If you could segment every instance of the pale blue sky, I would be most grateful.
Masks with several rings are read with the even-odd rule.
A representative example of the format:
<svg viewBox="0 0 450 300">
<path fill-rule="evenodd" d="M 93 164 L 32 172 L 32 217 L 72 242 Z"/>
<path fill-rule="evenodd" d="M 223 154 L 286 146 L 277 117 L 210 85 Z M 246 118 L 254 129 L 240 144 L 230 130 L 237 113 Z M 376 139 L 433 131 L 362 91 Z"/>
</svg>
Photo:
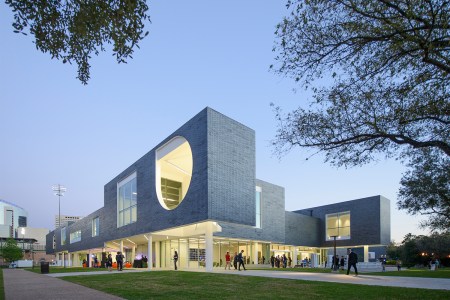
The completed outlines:
<svg viewBox="0 0 450 300">
<path fill-rule="evenodd" d="M 129 63 L 118 65 L 108 51 L 91 60 L 91 79 L 85 87 L 76 78 L 76 67 L 63 64 L 36 50 L 31 38 L 12 33 L 12 14 L 4 2 L 0 3 L 0 31 L 2 43 L 0 50 L 0 141 L 0 198 L 21 206 L 29 212 L 29 226 L 53 229 L 54 216 L 58 214 L 58 198 L 52 194 L 51 186 L 60 182 L 69 190 L 61 201 L 61 214 L 86 215 L 103 206 L 103 186 L 119 173 L 154 147 L 163 139 L 204 108 L 208 106 L 256 130 L 256 149 L 257 178 L 285 187 L 286 210 L 294 210 L 381 194 L 391 200 L 391 237 L 398 242 L 408 233 L 419 234 L 425 232 L 417 228 L 419 218 L 410 216 L 396 208 L 398 184 L 404 169 L 397 161 L 382 159 L 379 163 L 347 170 L 334 168 L 324 163 L 319 155 L 305 162 L 306 154 L 299 147 L 280 160 L 274 154 L 270 141 L 274 138 L 277 124 L 270 103 L 273 102 L 288 111 L 307 102 L 307 93 L 292 90 L 298 87 L 292 80 L 272 74 L 268 68 L 274 61 L 273 47 L 275 26 L 286 12 L 285 3 L 281 1 L 160 1 L 149 2 L 152 23 L 147 28 L 151 33 L 142 42 Z"/>
</svg>

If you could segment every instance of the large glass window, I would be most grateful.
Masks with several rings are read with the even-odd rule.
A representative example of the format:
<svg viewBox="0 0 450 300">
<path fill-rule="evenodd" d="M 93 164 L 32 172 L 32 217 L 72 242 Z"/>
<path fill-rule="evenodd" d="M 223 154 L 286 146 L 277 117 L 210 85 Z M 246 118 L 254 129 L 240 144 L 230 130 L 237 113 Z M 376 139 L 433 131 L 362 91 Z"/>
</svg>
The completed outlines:
<svg viewBox="0 0 450 300">
<path fill-rule="evenodd" d="M 157 196 L 161 206 L 168 210 L 175 209 L 183 200 L 187 193 L 191 181 L 193 166 L 193 160 L 191 147 L 185 138 L 179 136 L 174 138 L 156 150 L 155 165 L 156 181 L 155 183 Z"/>
<path fill-rule="evenodd" d="M 262 192 L 261 187 L 256 186 L 256 198 L 255 202 L 256 208 L 256 218 L 255 227 L 257 228 L 261 228 L 261 194 Z"/>
<path fill-rule="evenodd" d="M 65 245 L 66 243 L 66 227 L 62 227 L 64 228 L 61 228 L 61 245 Z"/>
<path fill-rule="evenodd" d="M 79 231 L 72 232 L 70 235 L 70 242 L 71 244 L 77 242 L 81 241 L 81 230 L 77 230 Z"/>
<path fill-rule="evenodd" d="M 337 240 L 350 239 L 350 212 L 350 211 L 330 214 L 326 214 L 326 241 L 334 240 L 334 236 Z"/>
<path fill-rule="evenodd" d="M 137 221 L 137 187 L 136 172 L 119 183 L 117 191 L 118 195 L 117 196 L 118 201 L 117 202 L 117 227 L 121 227 Z"/>
<path fill-rule="evenodd" d="M 97 217 L 92 220 L 92 237 L 98 236 L 99 234 L 99 218 Z"/>
</svg>

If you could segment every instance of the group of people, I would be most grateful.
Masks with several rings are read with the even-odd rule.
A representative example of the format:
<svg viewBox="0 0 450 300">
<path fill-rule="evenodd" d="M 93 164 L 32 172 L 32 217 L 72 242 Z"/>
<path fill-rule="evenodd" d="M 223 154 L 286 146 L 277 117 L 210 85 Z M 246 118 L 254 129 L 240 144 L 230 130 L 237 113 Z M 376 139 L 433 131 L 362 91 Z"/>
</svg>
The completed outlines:
<svg viewBox="0 0 450 300">
<path fill-rule="evenodd" d="M 291 266 L 292 260 L 290 256 L 288 258 L 284 253 L 282 256 L 278 255 L 276 256 L 272 255 L 270 259 L 271 267 L 274 268 L 274 267 L 278 268 L 283 267 L 281 268 L 286 268 Z"/>
<path fill-rule="evenodd" d="M 348 254 L 347 271 L 347 275 L 349 275 L 351 267 L 353 267 L 355 272 L 355 276 L 359 275 L 358 274 L 357 267 L 356 265 L 358 261 L 357 253 L 353 252 L 351 248 L 347 249 Z M 346 258 L 342 255 L 339 259 L 339 255 L 337 255 L 332 257 L 331 265 L 331 269 L 334 270 L 345 270 Z M 326 260 L 325 263 L 325 267 L 326 269 L 327 262 Z"/>
<path fill-rule="evenodd" d="M 120 271 L 124 270 L 123 269 L 123 263 L 124 255 L 119 250 L 116 255 L 117 270 Z M 110 254 L 108 254 L 106 261 L 106 263 L 105 263 L 108 270 L 108 271 L 112 271 L 113 262 L 112 255 Z"/>
<path fill-rule="evenodd" d="M 243 254 L 245 250 L 241 250 L 239 253 L 235 252 L 233 259 L 233 265 L 235 270 L 237 270 L 241 271 L 241 267 L 244 269 L 242 270 L 246 270 L 245 265 L 245 258 Z M 226 270 L 228 266 L 228 269 L 231 270 L 231 263 L 232 259 L 230 254 L 228 250 L 225 255 L 225 262 L 226 262 L 225 266 L 225 270 Z"/>
</svg>

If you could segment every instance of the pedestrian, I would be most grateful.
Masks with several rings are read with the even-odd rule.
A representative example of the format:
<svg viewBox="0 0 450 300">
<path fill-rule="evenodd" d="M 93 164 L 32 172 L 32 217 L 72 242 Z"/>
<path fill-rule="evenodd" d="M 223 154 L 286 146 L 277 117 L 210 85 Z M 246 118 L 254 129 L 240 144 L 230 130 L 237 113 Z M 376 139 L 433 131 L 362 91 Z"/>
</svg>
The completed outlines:
<svg viewBox="0 0 450 300">
<path fill-rule="evenodd" d="M 401 267 L 402 263 L 400 259 L 397 259 L 396 263 L 398 271 L 401 271 Z"/>
<path fill-rule="evenodd" d="M 233 265 L 235 270 L 237 270 L 239 256 L 238 255 L 236 251 L 233 258 Z"/>
<path fill-rule="evenodd" d="M 229 270 L 231 269 L 231 258 L 229 253 L 227 250 L 225 257 L 226 264 L 225 266 L 225 270 L 227 269 L 227 265 Z"/>
<path fill-rule="evenodd" d="M 273 254 L 270 258 L 271 266 L 273 268 L 274 268 L 275 260 L 275 258 Z"/>
<path fill-rule="evenodd" d="M 178 256 L 177 250 L 176 252 L 175 250 L 173 258 L 174 262 L 174 267 L 176 271 L 177 269 L 177 262 L 179 257 Z"/>
<path fill-rule="evenodd" d="M 117 252 L 116 257 L 117 269 L 118 271 L 122 271 L 123 269 L 123 261 L 124 255 L 123 257 L 122 252 L 118 251 L 120 252 Z"/>
<path fill-rule="evenodd" d="M 106 265 L 109 272 L 112 270 L 112 255 L 110 254 L 109 253 L 107 258 Z"/>
<path fill-rule="evenodd" d="M 98 260 L 97 256 L 94 256 L 94 268 L 98 268 Z"/>
<path fill-rule="evenodd" d="M 244 262 L 244 259 L 243 254 L 244 250 L 241 250 L 240 254 L 239 252 L 238 260 L 239 264 L 238 269 L 240 272 L 241 265 L 245 271 L 246 270 Z"/>
<path fill-rule="evenodd" d="M 340 263 L 341 270 L 344 270 L 345 262 L 344 256 L 341 256 Z"/>
<path fill-rule="evenodd" d="M 381 264 L 382 262 L 382 272 L 385 272 L 386 270 L 386 258 L 382 258 Z"/>
<path fill-rule="evenodd" d="M 262 256 L 262 263 L 265 264 L 265 258 L 266 257 Z"/>
<path fill-rule="evenodd" d="M 353 265 L 355 272 L 355 276 L 358 276 L 358 272 L 357 270 L 356 263 L 358 262 L 358 258 L 356 253 L 353 252 L 351 248 L 349 248 L 348 251 L 348 264 L 347 275 L 349 275 L 350 270 Z"/>
</svg>

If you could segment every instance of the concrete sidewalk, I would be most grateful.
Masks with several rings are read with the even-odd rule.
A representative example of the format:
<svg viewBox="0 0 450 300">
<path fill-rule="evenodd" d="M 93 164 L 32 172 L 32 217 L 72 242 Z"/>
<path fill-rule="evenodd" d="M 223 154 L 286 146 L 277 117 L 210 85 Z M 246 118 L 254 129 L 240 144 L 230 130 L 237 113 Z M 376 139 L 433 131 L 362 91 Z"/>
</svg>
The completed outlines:
<svg viewBox="0 0 450 300">
<path fill-rule="evenodd" d="M 110 272 L 106 271 L 90 272 L 58 273 L 40 274 L 18 269 L 3 269 L 5 296 L 5 300 L 40 299 L 63 299 L 67 300 L 78 299 L 88 300 L 93 299 L 97 300 L 122 299 L 116 296 L 111 295 L 59 279 L 58 277 L 71 276 L 81 276 L 117 274 L 117 271 Z M 245 276 L 254 276 L 274 278 L 342 283 L 365 285 L 428 289 L 433 290 L 450 290 L 450 279 L 383 276 L 363 275 L 358 275 L 360 276 L 326 273 L 294 272 L 266 270 L 252 270 L 244 271 L 226 270 L 215 268 L 212 273 Z M 138 272 L 149 272 L 148 269 L 132 269 L 120 273 L 124 274 Z M 185 269 L 179 271 L 205 272 L 204 270 L 194 269 Z M 150 272 L 158 272 L 155 269 Z"/>
<path fill-rule="evenodd" d="M 430 289 L 443 290 L 450 290 L 450 279 L 435 278 L 413 277 L 381 276 L 368 275 L 360 274 L 356 276 L 352 273 L 349 275 L 342 274 L 324 273 L 300 272 L 278 271 L 265 270 L 263 271 L 255 270 L 241 271 L 216 269 L 212 272 L 223 274 L 235 274 L 243 276 L 256 276 L 300 280 L 316 281 L 353 284 L 379 286 L 399 287 L 410 288 Z"/>
<path fill-rule="evenodd" d="M 122 298 L 104 293 L 93 289 L 88 288 L 56 278 L 42 274 L 35 273 L 19 269 L 3 269 L 3 275 L 5 294 L 5 300 L 26 300 L 30 299 L 62 300 L 60 299 L 71 300 L 79 299 L 88 300 L 118 300 Z"/>
</svg>

